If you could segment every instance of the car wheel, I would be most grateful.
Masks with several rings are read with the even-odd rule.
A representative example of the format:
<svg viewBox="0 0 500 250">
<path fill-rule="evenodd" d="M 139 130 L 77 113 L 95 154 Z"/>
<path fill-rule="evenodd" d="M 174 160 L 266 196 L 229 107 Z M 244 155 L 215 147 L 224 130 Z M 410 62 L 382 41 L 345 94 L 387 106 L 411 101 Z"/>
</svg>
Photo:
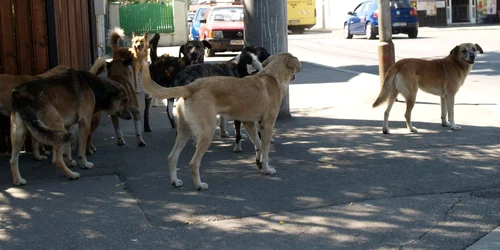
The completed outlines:
<svg viewBox="0 0 500 250">
<path fill-rule="evenodd" d="M 411 38 L 417 38 L 418 34 L 418 29 L 414 29 L 408 32 L 408 37 Z"/>
<path fill-rule="evenodd" d="M 303 34 L 305 30 L 305 28 L 301 27 L 295 27 L 291 28 L 291 30 L 293 34 Z"/>
<path fill-rule="evenodd" d="M 345 22 L 344 27 L 344 38 L 347 39 L 352 39 L 353 37 L 352 33 L 351 35 L 349 29 L 347 22 L 346 24 Z"/>
<path fill-rule="evenodd" d="M 215 56 L 215 50 L 207 48 L 205 50 L 205 56 L 207 57 L 211 57 Z"/>
<path fill-rule="evenodd" d="M 367 23 L 365 29 L 366 38 L 369 39 L 374 39 L 376 38 L 376 34 L 373 32 L 371 23 Z"/>
</svg>

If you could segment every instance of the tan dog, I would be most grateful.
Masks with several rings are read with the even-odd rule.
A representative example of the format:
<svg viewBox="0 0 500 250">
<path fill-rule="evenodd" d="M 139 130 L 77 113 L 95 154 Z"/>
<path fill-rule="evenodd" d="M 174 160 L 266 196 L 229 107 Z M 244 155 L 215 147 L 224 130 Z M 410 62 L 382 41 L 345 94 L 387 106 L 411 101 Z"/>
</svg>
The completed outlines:
<svg viewBox="0 0 500 250">
<path fill-rule="evenodd" d="M 137 97 L 131 84 L 132 79 L 130 74 L 129 67 L 133 58 L 129 56 L 127 60 L 117 59 L 108 62 L 103 58 L 96 61 L 93 66 L 93 71 L 98 71 L 102 68 L 106 67 L 108 72 L 107 75 L 108 79 L 112 80 L 117 83 L 123 86 L 128 96 L 129 104 L 129 108 L 133 118 L 134 122 L 137 142 L 139 146 L 146 146 L 141 134 L 141 117 Z M 92 135 L 98 127 L 104 110 L 94 113 L 91 125 L 91 132 L 90 132 L 87 144 L 87 153 L 92 154 L 96 149 L 92 143 Z M 121 146 L 126 144 L 123 134 L 120 128 L 120 117 L 111 113 L 111 117 L 118 141 L 117 144 Z"/>
<path fill-rule="evenodd" d="M 72 68 L 64 65 L 59 65 L 43 73 L 35 76 L 27 75 L 14 75 L 0 74 L 0 112 L 5 114 L 6 116 L 10 116 L 12 109 L 12 92 L 14 88 L 26 82 L 48 77 L 62 73 Z M 40 146 L 38 141 L 32 136 L 33 155 L 36 160 L 47 160 L 49 152 L 42 146 L 42 150 L 45 155 L 40 155 Z"/>
<path fill-rule="evenodd" d="M 298 59 L 289 53 L 281 53 L 270 57 L 263 63 L 263 70 L 254 75 L 243 78 L 220 76 L 201 78 L 186 86 L 166 88 L 160 86 L 151 80 L 146 62 L 143 62 L 142 80 L 145 91 L 153 97 L 162 99 L 179 98 L 177 108 L 178 118 L 177 135 L 174 147 L 168 157 L 171 182 L 174 186 L 182 186 L 183 182 L 177 178 L 177 163 L 179 155 L 189 139 L 194 138 L 196 145 L 196 151 L 189 164 L 195 185 L 198 190 L 204 190 L 208 188 L 207 184 L 202 182 L 199 173 L 199 168 L 201 160 L 211 143 L 216 127 L 216 118 L 218 114 L 226 115 L 234 119 L 242 121 L 256 149 L 256 164 L 263 169 L 264 174 L 273 174 L 277 171 L 269 166 L 269 150 L 273 129 L 279 110 L 281 101 L 286 92 L 289 83 L 295 79 L 295 74 L 301 70 L 301 65 Z M 255 127 L 257 121 L 261 121 L 260 126 L 262 133 L 262 144 Z"/>
<path fill-rule="evenodd" d="M 71 159 L 71 149 L 70 144 L 71 134 L 68 130 L 74 125 L 79 124 L 79 140 L 78 156 L 81 168 L 93 168 L 93 164 L 87 161 L 85 153 L 87 140 L 90 130 L 90 125 L 93 113 L 103 110 L 110 114 L 117 115 L 124 119 L 131 119 L 128 96 L 124 88 L 119 84 L 109 80 L 100 78 L 92 72 L 70 70 L 61 74 L 54 76 L 25 83 L 15 88 L 12 94 L 11 133 L 12 153 L 10 161 L 14 185 L 21 185 L 26 184 L 26 180 L 21 177 L 18 164 L 20 151 L 28 131 L 38 140 L 54 147 L 53 162 L 69 179 L 79 179 L 79 174 L 68 169 L 67 165 L 76 166 L 76 162 Z"/>
<path fill-rule="evenodd" d="M 132 44 L 130 48 L 119 48 L 118 43 L 119 39 L 124 39 L 124 32 L 122 28 L 115 27 L 114 29 L 109 31 L 109 40 L 111 45 L 114 52 L 113 59 L 121 59 L 126 60 L 129 55 L 129 51 L 133 57 L 131 65 L 132 66 L 135 92 L 139 94 L 138 77 L 138 73 L 141 68 L 141 64 L 142 60 L 147 59 L 148 53 L 148 43 L 147 38 L 148 34 L 147 32 L 142 36 L 138 36 L 132 31 L 132 38 L 131 42 Z"/>
<path fill-rule="evenodd" d="M 390 111 L 399 92 L 406 100 L 406 111 L 405 116 L 407 126 L 410 132 L 417 132 L 416 128 L 411 125 L 411 112 L 415 104 L 418 89 L 431 94 L 441 96 L 441 112 L 442 126 L 450 127 L 453 130 L 458 130 L 462 128 L 455 124 L 454 115 L 454 110 L 455 96 L 459 89 L 463 84 L 474 64 L 478 52 L 483 54 L 482 48 L 477 44 L 467 43 L 463 43 L 454 48 L 447 57 L 441 59 L 427 60 L 412 58 L 403 59 L 391 66 L 387 72 L 381 91 L 373 106 L 376 107 L 385 102 L 389 103 L 384 113 L 383 134 L 389 134 L 388 119 Z M 447 120 L 447 113 L 448 117 L 449 123 Z"/>
</svg>

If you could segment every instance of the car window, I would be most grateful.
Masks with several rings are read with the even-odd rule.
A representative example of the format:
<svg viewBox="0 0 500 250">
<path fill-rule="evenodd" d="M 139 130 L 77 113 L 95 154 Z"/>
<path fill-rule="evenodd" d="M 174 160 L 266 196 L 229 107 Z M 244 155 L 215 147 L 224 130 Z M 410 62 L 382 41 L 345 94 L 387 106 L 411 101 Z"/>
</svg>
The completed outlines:
<svg viewBox="0 0 500 250">
<path fill-rule="evenodd" d="M 210 17 L 210 21 L 228 21 L 226 22 L 235 21 L 243 21 L 243 8 L 239 8 L 230 7 L 226 8 L 219 8 L 213 9 L 213 10 Z"/>
<path fill-rule="evenodd" d="M 368 14 L 366 13 L 370 10 L 373 3 L 374 2 L 368 1 L 370 2 L 365 2 L 363 8 L 360 13 L 363 14 L 361 15 Z"/>
<path fill-rule="evenodd" d="M 355 9 L 354 8 L 353 14 L 357 14 L 360 13 L 360 12 L 363 7 L 364 3 L 359 4 Z"/>
<path fill-rule="evenodd" d="M 207 10 L 206 8 L 202 8 L 204 9 L 199 9 L 199 10 L 197 14 L 198 15 L 196 15 L 194 20 L 199 20 L 203 17 L 204 17 Z"/>
<path fill-rule="evenodd" d="M 391 9 L 411 8 L 412 8 L 412 6 L 409 0 L 392 0 L 390 1 L 391 7 Z"/>
</svg>

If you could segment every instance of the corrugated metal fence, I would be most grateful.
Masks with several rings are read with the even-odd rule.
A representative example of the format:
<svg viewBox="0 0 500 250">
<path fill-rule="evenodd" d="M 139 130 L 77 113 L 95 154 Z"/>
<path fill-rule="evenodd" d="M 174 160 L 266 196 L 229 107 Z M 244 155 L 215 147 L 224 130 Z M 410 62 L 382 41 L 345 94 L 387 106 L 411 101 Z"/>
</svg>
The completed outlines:
<svg viewBox="0 0 500 250">
<path fill-rule="evenodd" d="M 153 33 L 157 32 L 160 33 L 174 33 L 174 22 L 173 7 L 171 4 L 149 3 L 145 3 L 143 4 L 130 4 L 121 6 L 119 10 L 120 20 L 120 26 L 125 32 L 125 34 L 129 35 L 133 32 L 139 35 L 146 32 Z"/>
</svg>

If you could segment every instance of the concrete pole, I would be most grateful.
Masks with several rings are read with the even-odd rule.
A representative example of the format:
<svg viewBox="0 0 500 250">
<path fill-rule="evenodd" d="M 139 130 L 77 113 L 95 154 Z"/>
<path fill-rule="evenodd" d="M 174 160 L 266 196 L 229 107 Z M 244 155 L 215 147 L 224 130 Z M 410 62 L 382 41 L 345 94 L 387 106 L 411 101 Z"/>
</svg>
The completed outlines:
<svg viewBox="0 0 500 250">
<path fill-rule="evenodd" d="M 282 52 L 288 52 L 287 12 L 287 0 L 244 0 L 244 34 L 245 46 L 255 45 L 265 47 L 271 55 Z M 291 118 L 288 89 L 287 92 L 281 103 L 280 110 L 278 117 L 285 118 Z"/>
<path fill-rule="evenodd" d="M 378 0 L 379 22 L 379 40 L 380 42 L 378 47 L 379 63 L 379 69 L 380 81 L 381 85 L 383 84 L 387 70 L 389 69 L 391 65 L 395 63 L 395 58 L 394 45 L 392 41 L 392 28 L 391 17 L 390 0 Z"/>
</svg>

